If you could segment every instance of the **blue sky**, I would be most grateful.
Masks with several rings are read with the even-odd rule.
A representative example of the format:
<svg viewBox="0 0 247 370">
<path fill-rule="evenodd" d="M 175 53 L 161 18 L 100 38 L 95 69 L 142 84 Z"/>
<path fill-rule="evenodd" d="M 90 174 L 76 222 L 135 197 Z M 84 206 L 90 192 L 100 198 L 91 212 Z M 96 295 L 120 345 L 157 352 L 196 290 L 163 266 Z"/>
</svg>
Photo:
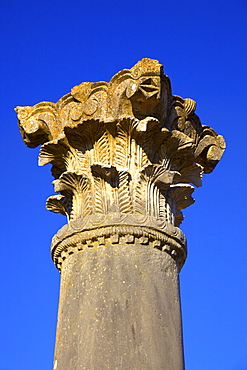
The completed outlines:
<svg viewBox="0 0 247 370">
<path fill-rule="evenodd" d="M 187 236 L 189 253 L 181 274 L 181 292 L 186 370 L 247 370 L 247 365 L 246 224 L 246 179 L 247 55 L 247 0 L 199 0 L 195 1 L 137 0 L 118 2 L 108 1 L 49 1 L 1 0 L 0 29 L 1 58 L 0 62 L 1 98 L 1 160 L 2 178 L 0 183 L 2 204 L 1 237 L 1 296 L 0 317 L 1 343 L 0 370 L 44 370 L 52 367 L 59 288 L 59 274 L 53 265 L 49 253 L 50 239 L 66 221 L 64 217 L 45 211 L 45 199 L 53 194 L 52 179 L 48 166 L 39 168 L 37 164 L 38 149 L 28 149 L 23 143 L 17 127 L 17 120 L 13 108 L 18 105 L 33 105 L 41 101 L 56 101 L 74 86 L 85 81 L 109 80 L 119 70 L 131 67 L 143 57 L 158 59 L 165 67 L 165 72 L 171 78 L 173 94 L 197 100 L 197 112 L 203 124 L 207 124 L 224 136 L 227 142 L 226 153 L 212 174 L 204 176 L 203 186 L 194 192 L 196 203 L 184 211 L 186 217 L 181 227 Z"/>
</svg>

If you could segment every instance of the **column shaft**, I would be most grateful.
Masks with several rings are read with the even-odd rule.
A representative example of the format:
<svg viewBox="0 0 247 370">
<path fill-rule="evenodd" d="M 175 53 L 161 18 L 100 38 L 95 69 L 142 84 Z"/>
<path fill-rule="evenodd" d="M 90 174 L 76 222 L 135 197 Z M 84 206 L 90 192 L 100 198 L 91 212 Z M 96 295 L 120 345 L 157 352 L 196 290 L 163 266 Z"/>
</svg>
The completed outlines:
<svg viewBox="0 0 247 370">
<path fill-rule="evenodd" d="M 132 369 L 153 370 L 164 369 L 179 370 L 183 369 L 183 362 L 179 286 L 176 262 L 166 253 L 148 246 L 128 245 L 111 245 L 106 247 L 91 248 L 69 255 L 63 263 L 61 274 L 60 296 L 54 368 L 58 370 L 101 369 Z"/>
</svg>

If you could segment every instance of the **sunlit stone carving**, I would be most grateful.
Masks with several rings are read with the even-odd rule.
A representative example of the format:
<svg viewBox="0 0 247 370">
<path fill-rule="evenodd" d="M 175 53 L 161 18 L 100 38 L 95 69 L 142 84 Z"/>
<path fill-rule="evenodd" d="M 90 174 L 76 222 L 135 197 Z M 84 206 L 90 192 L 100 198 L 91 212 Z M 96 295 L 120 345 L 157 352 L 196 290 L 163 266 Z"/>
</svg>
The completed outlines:
<svg viewBox="0 0 247 370">
<path fill-rule="evenodd" d="M 163 73 L 162 65 L 156 60 L 142 59 L 133 68 L 123 70 L 113 76 L 110 82 L 82 83 L 72 89 L 70 93 L 62 97 L 57 103 L 43 102 L 31 107 L 16 107 L 20 128 L 25 144 L 31 148 L 41 145 L 39 160 L 39 165 L 52 164 L 53 183 L 55 192 L 60 194 L 49 197 L 47 201 L 47 209 L 67 216 L 69 222 L 54 236 L 52 244 L 52 256 L 57 267 L 62 270 L 64 262 L 70 255 L 91 248 L 110 245 L 134 245 L 159 249 L 169 254 L 180 270 L 186 258 L 186 243 L 184 234 L 178 227 L 183 219 L 182 210 L 194 202 L 192 195 L 195 186 L 201 186 L 203 173 L 210 173 L 219 161 L 225 149 L 225 140 L 210 127 L 202 125 L 195 112 L 196 104 L 194 100 L 172 95 L 169 78 Z"/>
<path fill-rule="evenodd" d="M 163 72 L 162 66 L 155 60 L 143 59 L 130 69 L 119 72 L 109 82 L 83 83 L 73 88 L 70 93 L 61 98 L 57 103 L 43 102 L 31 107 L 17 107 L 20 129 L 26 146 L 33 147 L 42 144 L 39 159 L 40 166 L 52 162 L 52 173 L 56 179 L 53 183 L 55 191 L 61 194 L 47 199 L 47 209 L 67 215 L 70 224 L 64 229 L 69 234 L 79 230 L 97 229 L 103 225 L 109 229 L 108 233 L 123 233 L 126 226 L 130 227 L 129 233 L 141 237 L 142 233 L 153 239 L 157 238 L 165 243 L 171 232 L 184 244 L 182 233 L 177 229 L 183 218 L 181 211 L 194 202 L 192 197 L 193 185 L 201 186 L 202 174 L 211 172 L 220 159 L 225 149 L 224 139 L 208 126 L 201 125 L 199 118 L 195 113 L 196 103 L 191 99 L 185 99 L 171 94 L 170 80 Z M 185 256 L 185 248 L 183 253 L 178 245 L 174 254 L 178 254 L 182 264 Z M 58 255 L 54 252 L 59 266 Z M 103 235 L 107 230 L 101 230 Z"/>
</svg>

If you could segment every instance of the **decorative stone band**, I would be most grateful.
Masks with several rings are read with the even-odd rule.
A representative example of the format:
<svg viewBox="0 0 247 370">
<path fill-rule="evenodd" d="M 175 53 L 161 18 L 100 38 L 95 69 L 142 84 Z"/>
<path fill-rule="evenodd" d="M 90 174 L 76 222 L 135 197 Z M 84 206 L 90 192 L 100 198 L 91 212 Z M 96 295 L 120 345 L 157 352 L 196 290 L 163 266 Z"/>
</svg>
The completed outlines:
<svg viewBox="0 0 247 370">
<path fill-rule="evenodd" d="M 51 245 L 51 252 L 53 260 L 57 268 L 61 270 L 63 262 L 68 255 L 84 250 L 86 248 L 106 247 L 110 245 L 115 245 L 121 247 L 121 245 L 145 245 L 153 248 L 157 248 L 169 254 L 176 260 L 179 272 L 185 261 L 187 253 L 186 242 L 185 236 L 181 230 L 171 224 L 149 216 L 116 214 L 113 213 L 108 215 L 94 215 L 94 217 L 80 218 L 61 228 L 53 238 Z"/>
</svg>

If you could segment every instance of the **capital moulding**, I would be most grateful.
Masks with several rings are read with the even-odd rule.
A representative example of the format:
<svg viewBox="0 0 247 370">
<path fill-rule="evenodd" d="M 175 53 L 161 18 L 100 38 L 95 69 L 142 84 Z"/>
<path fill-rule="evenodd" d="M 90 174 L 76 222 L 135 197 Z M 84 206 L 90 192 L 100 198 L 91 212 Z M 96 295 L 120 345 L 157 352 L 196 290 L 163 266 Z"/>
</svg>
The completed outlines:
<svg viewBox="0 0 247 370">
<path fill-rule="evenodd" d="M 80 251 L 85 248 L 89 248 L 112 245 L 145 245 L 151 247 L 157 248 L 170 254 L 175 259 L 180 270 L 185 260 L 187 251 L 186 248 L 186 238 L 182 231 L 178 228 L 173 226 L 165 221 L 163 222 L 157 222 L 157 219 L 141 215 L 137 218 L 132 215 L 122 214 L 112 215 L 103 215 L 93 219 L 85 219 L 79 218 L 69 224 L 64 226 L 54 237 L 52 241 L 51 248 L 52 256 L 56 266 L 60 269 L 65 258 L 76 251 Z"/>
<path fill-rule="evenodd" d="M 120 235 L 124 235 L 124 225 L 143 227 L 148 223 L 148 227 L 160 233 L 158 239 L 166 225 L 179 226 L 183 219 L 181 210 L 195 202 L 191 195 L 194 189 L 192 185 L 201 186 L 202 174 L 211 172 L 220 159 L 225 149 L 224 139 L 208 126 L 202 125 L 195 112 L 196 104 L 194 100 L 172 95 L 169 77 L 164 74 L 162 65 L 156 60 L 142 59 L 133 68 L 120 71 L 109 82 L 83 83 L 73 88 L 70 93 L 62 97 L 57 103 L 43 102 L 30 107 L 16 107 L 19 125 L 25 144 L 32 148 L 40 145 L 39 165 L 52 164 L 53 183 L 55 191 L 60 194 L 48 198 L 47 203 L 48 210 L 66 215 L 71 226 L 66 229 L 73 229 L 74 225 L 80 225 L 81 236 L 86 235 L 84 230 L 101 230 L 104 237 L 104 227 L 118 225 Z M 56 258 L 56 264 L 59 268 L 57 252 L 53 240 L 52 253 Z M 185 241 L 183 237 L 184 251 L 186 251 Z"/>
</svg>

